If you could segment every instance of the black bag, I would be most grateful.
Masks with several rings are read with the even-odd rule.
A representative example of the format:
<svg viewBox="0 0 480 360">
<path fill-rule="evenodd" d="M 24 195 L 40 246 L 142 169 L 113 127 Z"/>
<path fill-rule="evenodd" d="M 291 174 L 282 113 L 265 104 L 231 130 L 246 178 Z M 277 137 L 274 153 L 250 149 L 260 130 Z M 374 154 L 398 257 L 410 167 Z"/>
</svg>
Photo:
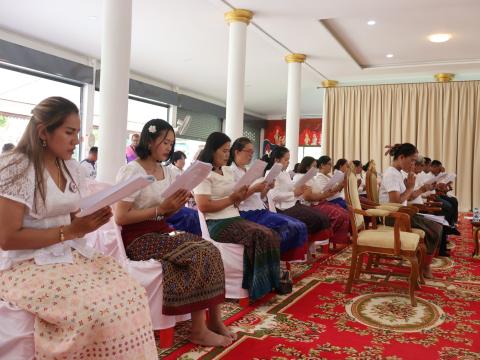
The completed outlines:
<svg viewBox="0 0 480 360">
<path fill-rule="evenodd" d="M 279 287 L 276 290 L 277 294 L 283 295 L 291 293 L 293 290 L 293 282 L 290 273 L 290 271 L 286 270 L 281 272 L 281 274 Z"/>
</svg>

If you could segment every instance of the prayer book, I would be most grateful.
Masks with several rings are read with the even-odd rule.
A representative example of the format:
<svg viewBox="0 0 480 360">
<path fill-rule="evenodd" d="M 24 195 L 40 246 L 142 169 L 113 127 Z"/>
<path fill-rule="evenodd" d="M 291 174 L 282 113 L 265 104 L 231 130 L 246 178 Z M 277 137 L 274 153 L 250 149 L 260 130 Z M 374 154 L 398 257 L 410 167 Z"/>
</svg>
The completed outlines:
<svg viewBox="0 0 480 360">
<path fill-rule="evenodd" d="M 420 215 L 428 219 L 438 223 L 446 226 L 450 226 L 448 222 L 446 220 L 444 216 L 433 215 L 431 214 L 418 213 L 418 215 Z"/>
<path fill-rule="evenodd" d="M 235 191 L 246 185 L 250 186 L 254 181 L 263 176 L 265 167 L 267 166 L 267 163 L 261 160 L 256 160 L 254 163 L 247 171 L 238 181 L 235 185 L 234 187 L 234 191 Z"/>
<path fill-rule="evenodd" d="M 197 160 L 180 175 L 177 176 L 175 180 L 161 195 L 163 198 L 167 198 L 174 194 L 177 190 L 186 190 L 191 192 L 194 188 L 198 186 L 208 176 L 212 170 L 212 165 L 208 163 L 202 162 Z"/>
<path fill-rule="evenodd" d="M 325 192 L 329 190 L 334 188 L 336 186 L 341 183 L 343 183 L 345 175 L 343 172 L 339 171 L 339 172 L 334 173 L 323 189 L 322 192 Z"/>
<path fill-rule="evenodd" d="M 436 176 L 425 182 L 426 185 L 436 183 L 445 178 L 448 175 L 445 173 L 441 173 Z"/>
<path fill-rule="evenodd" d="M 307 173 L 296 181 L 294 185 L 294 188 L 299 188 L 303 186 L 309 181 L 314 178 L 314 176 L 318 173 L 318 169 L 314 167 L 312 167 Z"/>
<path fill-rule="evenodd" d="M 264 180 L 267 184 L 271 184 L 278 176 L 281 172 L 283 168 L 283 166 L 279 163 L 275 163 L 272 167 L 267 175 Z"/>
<path fill-rule="evenodd" d="M 80 199 L 78 207 L 82 210 L 75 216 L 81 217 L 89 215 L 97 211 L 106 206 L 109 206 L 127 197 L 133 193 L 149 185 L 155 181 L 155 177 L 148 175 L 137 175 L 117 184 L 100 191 L 84 198 Z"/>
</svg>

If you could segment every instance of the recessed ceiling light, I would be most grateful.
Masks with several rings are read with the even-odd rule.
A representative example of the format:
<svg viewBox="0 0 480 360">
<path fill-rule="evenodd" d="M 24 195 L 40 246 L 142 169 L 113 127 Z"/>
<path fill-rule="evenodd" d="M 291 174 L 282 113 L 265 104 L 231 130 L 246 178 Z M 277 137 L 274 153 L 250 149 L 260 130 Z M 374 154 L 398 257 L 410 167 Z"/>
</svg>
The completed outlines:
<svg viewBox="0 0 480 360">
<path fill-rule="evenodd" d="M 372 26 L 376 24 L 376 21 L 374 20 L 370 20 L 366 23 L 371 26 Z"/>
<path fill-rule="evenodd" d="M 393 58 L 394 56 L 394 55 L 390 53 L 391 54 L 387 54 L 386 57 L 389 58 Z"/>
<path fill-rule="evenodd" d="M 97 19 L 97 17 L 95 16 L 88 16 L 88 20 L 92 20 L 92 21 Z"/>
<path fill-rule="evenodd" d="M 448 41 L 451 37 L 451 35 L 449 34 L 433 34 L 428 37 L 431 42 L 439 43 Z"/>
</svg>

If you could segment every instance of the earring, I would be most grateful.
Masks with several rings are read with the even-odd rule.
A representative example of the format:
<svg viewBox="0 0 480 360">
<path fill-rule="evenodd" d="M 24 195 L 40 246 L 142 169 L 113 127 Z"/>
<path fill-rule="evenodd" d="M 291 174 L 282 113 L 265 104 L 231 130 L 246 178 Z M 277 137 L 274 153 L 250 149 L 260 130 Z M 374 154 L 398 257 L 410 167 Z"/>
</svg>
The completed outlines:
<svg viewBox="0 0 480 360">
<path fill-rule="evenodd" d="M 42 140 L 41 143 L 42 147 L 45 148 L 47 147 L 47 143 L 46 140 Z"/>
</svg>

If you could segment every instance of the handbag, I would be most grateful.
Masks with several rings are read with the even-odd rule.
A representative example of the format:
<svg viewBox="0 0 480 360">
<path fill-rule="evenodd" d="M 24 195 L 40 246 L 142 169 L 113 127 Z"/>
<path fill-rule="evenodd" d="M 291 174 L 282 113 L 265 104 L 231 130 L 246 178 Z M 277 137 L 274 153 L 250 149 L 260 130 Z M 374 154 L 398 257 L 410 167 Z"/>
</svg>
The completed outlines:
<svg viewBox="0 0 480 360">
<path fill-rule="evenodd" d="M 290 271 L 286 270 L 282 270 L 279 287 L 276 290 L 277 294 L 283 295 L 291 293 L 293 290 L 293 281 L 290 274 Z"/>
</svg>

